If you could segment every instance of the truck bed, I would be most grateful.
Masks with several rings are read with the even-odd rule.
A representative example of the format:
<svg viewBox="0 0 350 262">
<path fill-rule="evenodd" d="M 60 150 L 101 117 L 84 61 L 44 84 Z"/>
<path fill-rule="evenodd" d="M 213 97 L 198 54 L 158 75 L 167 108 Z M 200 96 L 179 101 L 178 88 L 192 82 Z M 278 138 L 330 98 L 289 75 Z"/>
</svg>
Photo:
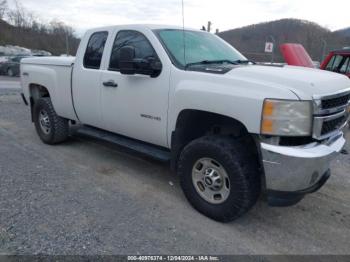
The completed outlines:
<svg viewBox="0 0 350 262">
<path fill-rule="evenodd" d="M 35 64 L 44 65 L 63 66 L 71 66 L 74 64 L 75 58 L 76 57 L 36 57 L 32 58 L 26 58 L 22 59 L 21 63 L 24 64 Z"/>
<path fill-rule="evenodd" d="M 51 97 L 56 113 L 61 116 L 68 119 L 77 120 L 72 99 L 72 91 L 71 86 L 73 65 L 76 57 L 35 57 L 33 58 L 26 58 L 21 60 L 21 72 L 22 76 L 21 78 L 23 93 L 28 100 L 30 95 L 29 92 L 31 87 L 36 85 L 43 86 L 51 91 L 52 96 Z"/>
</svg>

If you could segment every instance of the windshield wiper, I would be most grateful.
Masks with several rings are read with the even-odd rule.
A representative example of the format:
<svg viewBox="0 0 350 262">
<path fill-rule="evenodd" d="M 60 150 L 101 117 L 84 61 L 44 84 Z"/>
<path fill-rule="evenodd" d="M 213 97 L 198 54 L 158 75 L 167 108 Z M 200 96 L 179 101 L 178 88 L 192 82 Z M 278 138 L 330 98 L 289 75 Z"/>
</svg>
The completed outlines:
<svg viewBox="0 0 350 262">
<path fill-rule="evenodd" d="M 249 60 L 235 60 L 234 62 L 238 64 L 250 64 L 248 63 L 257 64 L 253 61 Z"/>
<path fill-rule="evenodd" d="M 236 61 L 229 60 L 223 59 L 225 60 L 205 60 L 197 62 L 191 63 L 186 64 L 185 69 L 186 69 L 191 66 L 195 65 L 199 65 L 216 64 L 228 63 L 230 64 L 237 65 L 240 63 Z"/>
</svg>

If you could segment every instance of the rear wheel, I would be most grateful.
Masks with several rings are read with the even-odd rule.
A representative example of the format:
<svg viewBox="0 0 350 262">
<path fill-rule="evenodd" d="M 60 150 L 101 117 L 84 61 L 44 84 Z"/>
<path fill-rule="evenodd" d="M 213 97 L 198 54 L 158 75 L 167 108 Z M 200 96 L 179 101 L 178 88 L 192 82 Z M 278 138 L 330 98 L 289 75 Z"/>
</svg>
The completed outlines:
<svg viewBox="0 0 350 262">
<path fill-rule="evenodd" d="M 69 132 L 69 125 L 68 120 L 58 116 L 54 109 L 50 98 L 40 98 L 34 105 L 34 123 L 38 134 L 42 141 L 47 144 L 56 144 L 64 142 L 68 138 Z"/>
<path fill-rule="evenodd" d="M 180 156 L 178 164 L 178 171 L 182 188 L 187 198 L 194 208 L 205 215 L 215 220 L 223 222 L 229 222 L 241 216 L 248 211 L 256 202 L 260 194 L 260 177 L 257 159 L 251 148 L 251 141 L 247 138 L 243 138 L 237 139 L 225 136 L 208 136 L 197 139 L 186 146 Z"/>
</svg>

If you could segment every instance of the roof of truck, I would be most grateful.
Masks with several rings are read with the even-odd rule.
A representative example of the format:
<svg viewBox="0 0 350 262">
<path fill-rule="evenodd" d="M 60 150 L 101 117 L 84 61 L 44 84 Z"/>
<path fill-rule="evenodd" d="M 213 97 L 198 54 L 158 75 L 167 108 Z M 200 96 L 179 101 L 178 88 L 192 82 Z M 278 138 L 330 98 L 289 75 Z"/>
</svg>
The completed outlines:
<svg viewBox="0 0 350 262">
<path fill-rule="evenodd" d="M 181 30 L 184 28 L 181 26 L 168 25 L 154 24 L 128 24 L 124 25 L 118 25 L 102 27 L 94 28 L 90 29 L 89 31 L 103 30 L 107 30 L 117 28 L 129 28 L 133 29 L 140 28 L 146 29 L 145 28 L 152 30 L 163 29 L 176 29 Z M 185 30 L 191 30 L 199 31 L 201 30 L 190 28 L 185 28 Z"/>
<path fill-rule="evenodd" d="M 341 49 L 330 51 L 337 54 L 341 54 L 339 53 L 344 54 L 350 54 L 350 48 L 343 48 L 345 49 Z"/>
</svg>

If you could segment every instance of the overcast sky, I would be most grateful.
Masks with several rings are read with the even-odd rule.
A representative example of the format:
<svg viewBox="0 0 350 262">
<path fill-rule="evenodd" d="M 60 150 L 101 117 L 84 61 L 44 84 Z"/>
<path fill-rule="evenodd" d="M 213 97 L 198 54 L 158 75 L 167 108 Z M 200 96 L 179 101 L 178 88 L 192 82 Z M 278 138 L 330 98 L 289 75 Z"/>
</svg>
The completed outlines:
<svg viewBox="0 0 350 262">
<path fill-rule="evenodd" d="M 213 29 L 219 28 L 222 31 L 255 23 L 274 20 L 282 18 L 298 18 L 313 21 L 332 30 L 348 27 L 350 27 L 350 0 L 273 0 L 184 0 L 185 4 L 185 23 L 187 27 L 199 28 L 209 20 L 213 22 Z M 79 36 L 88 28 L 107 25 L 134 23 L 156 23 L 176 25 L 182 25 L 181 0 L 19 0 L 23 6 L 33 12 L 40 18 L 46 22 L 55 18 L 66 23 L 74 28 Z M 14 0 L 7 0 L 10 2 Z"/>
</svg>

